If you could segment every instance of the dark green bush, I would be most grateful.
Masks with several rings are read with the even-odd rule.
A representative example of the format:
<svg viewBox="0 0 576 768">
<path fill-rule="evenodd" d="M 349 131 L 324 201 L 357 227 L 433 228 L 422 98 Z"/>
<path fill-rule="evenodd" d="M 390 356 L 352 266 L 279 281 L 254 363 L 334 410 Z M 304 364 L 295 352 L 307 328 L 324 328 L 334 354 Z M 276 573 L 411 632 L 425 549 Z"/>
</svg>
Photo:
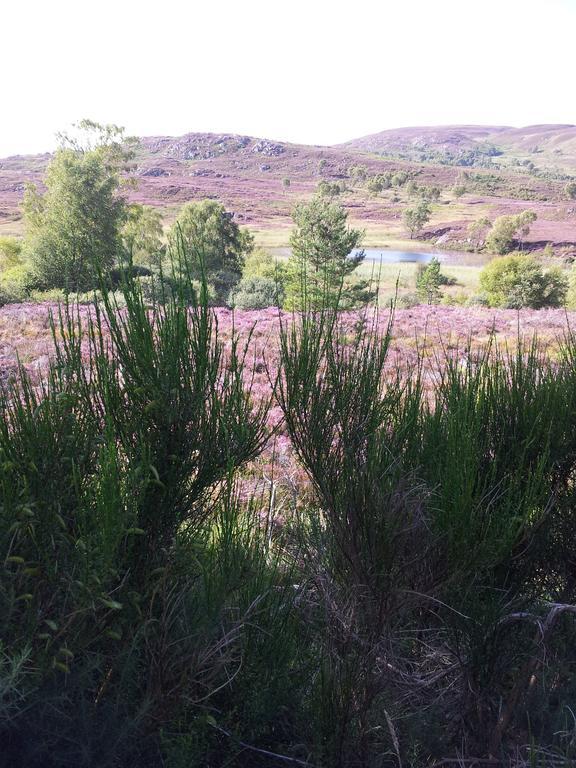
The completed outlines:
<svg viewBox="0 0 576 768">
<path fill-rule="evenodd" d="M 385 372 L 389 334 L 380 337 L 365 323 L 351 344 L 336 315 L 306 315 L 298 325 L 284 328 L 282 336 L 283 375 L 278 392 L 290 436 L 315 489 L 319 511 L 311 510 L 313 535 L 308 542 L 318 605 L 323 605 L 323 622 L 317 631 L 318 656 L 324 660 L 316 702 L 323 736 L 318 747 L 326 765 L 376 765 L 376 755 L 386 751 L 406 761 L 411 751 L 438 755 L 464 749 L 464 754 L 503 756 L 514 728 L 529 729 L 533 711 L 529 696 L 535 671 L 540 671 L 542 647 L 537 622 L 546 623 L 555 610 L 568 613 L 564 631 L 546 633 L 547 648 L 560 648 L 573 628 L 569 617 L 575 597 L 567 552 L 557 546 L 574 523 L 572 480 L 576 459 L 573 430 L 576 396 L 573 339 L 568 339 L 560 364 L 543 357 L 536 343 L 509 351 L 492 345 L 480 353 L 469 347 L 441 359 L 432 392 L 424 392 L 419 364 L 410 376 Z M 543 745 L 553 742 L 553 725 L 569 698 L 568 688 L 540 723 Z"/>
<path fill-rule="evenodd" d="M 265 277 L 255 276 L 242 278 L 237 287 L 231 291 L 229 299 L 229 304 L 240 309 L 247 310 L 262 309 L 270 307 L 281 307 L 284 300 L 284 291 L 281 285 L 273 279 Z"/>
<path fill-rule="evenodd" d="M 544 269 L 533 256 L 517 254 L 493 259 L 483 270 L 480 275 L 480 287 L 484 292 L 490 306 L 519 309 L 525 307 L 535 309 L 561 306 L 565 303 L 568 289 L 568 280 L 559 267 Z"/>
</svg>

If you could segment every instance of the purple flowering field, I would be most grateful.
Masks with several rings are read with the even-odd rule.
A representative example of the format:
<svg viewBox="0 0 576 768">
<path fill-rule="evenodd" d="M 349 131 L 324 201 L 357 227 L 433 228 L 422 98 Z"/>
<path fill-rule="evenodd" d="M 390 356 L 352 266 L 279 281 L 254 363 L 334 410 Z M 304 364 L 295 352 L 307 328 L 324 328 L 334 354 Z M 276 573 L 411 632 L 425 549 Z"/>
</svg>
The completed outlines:
<svg viewBox="0 0 576 768">
<path fill-rule="evenodd" d="M 459 355 L 470 340 L 473 348 L 486 344 L 492 335 L 499 343 L 516 344 L 519 335 L 529 338 L 536 334 L 544 349 L 553 354 L 559 340 L 568 329 L 576 325 L 576 314 L 557 309 L 539 310 L 496 310 L 481 308 L 442 307 L 422 305 L 414 308 L 395 310 L 392 338 L 388 360 L 391 369 L 398 367 L 408 371 L 417 360 L 419 352 L 424 352 L 431 362 L 430 371 L 424 371 L 424 376 L 433 377 L 434 362 L 444 354 Z M 6 381 L 16 373 L 19 359 L 34 379 L 41 376 L 47 365 L 53 348 L 50 326 L 50 312 L 57 314 L 57 304 L 26 303 L 3 306 L 0 310 L 0 381 Z M 271 397 L 271 382 L 277 374 L 280 318 L 291 323 L 291 315 L 273 308 L 255 311 L 242 311 L 219 308 L 214 310 L 222 343 L 229 343 L 234 329 L 244 341 L 250 337 L 247 363 L 252 381 L 252 394 L 255 399 Z M 276 427 L 275 436 L 259 461 L 259 474 L 269 476 L 273 472 L 296 473 L 289 441 L 282 428 L 280 408 L 272 401 L 269 417 L 270 426 Z M 358 313 L 350 312 L 343 316 L 344 327 L 352 332 L 360 317 Z M 384 332 L 389 318 L 388 311 L 380 311 L 377 324 Z M 81 316 L 87 317 L 89 307 L 80 307 Z"/>
</svg>

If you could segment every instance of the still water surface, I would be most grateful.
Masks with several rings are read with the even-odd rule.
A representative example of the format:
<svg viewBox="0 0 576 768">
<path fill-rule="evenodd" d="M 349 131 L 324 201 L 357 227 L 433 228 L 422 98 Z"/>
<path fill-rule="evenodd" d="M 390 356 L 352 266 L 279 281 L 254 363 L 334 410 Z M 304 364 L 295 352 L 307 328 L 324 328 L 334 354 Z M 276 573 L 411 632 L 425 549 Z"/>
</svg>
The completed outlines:
<svg viewBox="0 0 576 768">
<path fill-rule="evenodd" d="M 384 263 L 413 262 L 420 263 L 429 263 L 434 256 L 441 259 L 441 255 L 427 252 L 405 251 L 385 249 L 365 248 L 364 251 L 366 260 L 371 260 Z M 360 249 L 355 249 L 351 255 L 358 253 Z"/>
</svg>

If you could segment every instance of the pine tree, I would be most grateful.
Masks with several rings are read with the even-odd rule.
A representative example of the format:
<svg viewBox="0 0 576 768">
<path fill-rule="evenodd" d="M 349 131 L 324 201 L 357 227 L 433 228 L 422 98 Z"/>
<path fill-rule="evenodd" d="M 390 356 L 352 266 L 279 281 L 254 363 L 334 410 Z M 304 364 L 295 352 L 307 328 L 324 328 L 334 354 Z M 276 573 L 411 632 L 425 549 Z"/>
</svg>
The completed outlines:
<svg viewBox="0 0 576 768">
<path fill-rule="evenodd" d="M 289 275 L 287 289 L 287 305 L 293 308 L 330 306 L 344 308 L 356 307 L 368 302 L 374 296 L 366 281 L 353 278 L 353 273 L 366 257 L 363 250 L 353 253 L 360 246 L 364 232 L 348 227 L 346 211 L 332 200 L 315 197 L 308 203 L 302 203 L 296 206 L 293 213 L 294 228 L 290 240 L 292 252 L 289 262 Z"/>
</svg>

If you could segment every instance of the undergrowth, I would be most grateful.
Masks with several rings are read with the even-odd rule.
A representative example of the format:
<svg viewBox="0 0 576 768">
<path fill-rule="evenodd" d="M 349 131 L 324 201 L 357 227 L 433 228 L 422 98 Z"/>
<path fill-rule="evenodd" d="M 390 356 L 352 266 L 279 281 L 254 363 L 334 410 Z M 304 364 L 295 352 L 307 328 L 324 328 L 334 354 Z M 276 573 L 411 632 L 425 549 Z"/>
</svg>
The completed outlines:
<svg viewBox="0 0 576 768">
<path fill-rule="evenodd" d="M 470 765 L 569 765 L 574 757 L 575 625 L 574 469 L 576 460 L 576 340 L 568 333 L 554 361 L 541 353 L 537 340 L 519 340 L 511 350 L 492 341 L 485 349 L 446 350 L 435 359 L 433 383 L 422 372 L 431 365 L 422 352 L 410 372 L 386 367 L 393 323 L 379 333 L 377 315 L 368 311 L 351 334 L 336 307 L 304 311 L 282 320 L 280 370 L 271 384 L 298 461 L 310 488 L 293 502 L 281 526 L 275 520 L 275 494 L 246 496 L 238 481 L 267 444 L 269 403 L 251 393 L 251 363 L 236 334 L 225 350 L 205 291 L 170 291 L 151 300 L 129 276 L 123 283 L 121 307 L 104 285 L 87 318 L 69 304 L 53 320 L 54 352 L 49 370 L 39 385 L 23 369 L 0 397 L 0 765 L 31 768 L 131 766 L 315 766 L 320 767 Z"/>
</svg>

